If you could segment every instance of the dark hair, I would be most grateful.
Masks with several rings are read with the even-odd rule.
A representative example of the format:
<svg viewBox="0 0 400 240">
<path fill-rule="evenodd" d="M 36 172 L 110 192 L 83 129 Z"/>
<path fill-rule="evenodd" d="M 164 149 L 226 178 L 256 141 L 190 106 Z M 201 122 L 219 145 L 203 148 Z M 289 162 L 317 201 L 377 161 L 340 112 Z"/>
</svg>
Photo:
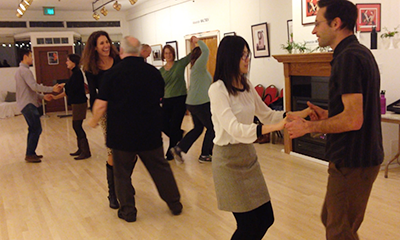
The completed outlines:
<svg viewBox="0 0 400 240">
<path fill-rule="evenodd" d="M 86 43 L 82 57 L 82 61 L 83 69 L 95 75 L 97 75 L 99 71 L 97 64 L 99 60 L 99 56 L 96 50 L 95 49 L 97 45 L 97 41 L 100 36 L 105 36 L 108 40 L 110 43 L 110 55 L 113 59 L 117 58 L 118 54 L 118 52 L 114 45 L 113 45 L 111 40 L 107 32 L 103 31 L 96 31 L 91 34 L 88 39 Z"/>
<path fill-rule="evenodd" d="M 20 63 L 22 61 L 23 61 L 24 56 L 29 56 L 29 54 L 33 51 L 25 49 L 20 49 L 19 52 L 18 56 L 19 58 Z"/>
<path fill-rule="evenodd" d="M 249 46 L 245 39 L 239 36 L 225 36 L 221 41 L 217 52 L 216 67 L 214 77 L 214 82 L 221 80 L 223 81 L 225 86 L 230 94 L 235 95 L 237 94 L 237 89 L 233 87 L 232 82 L 237 79 L 240 80 L 246 91 L 250 91 L 250 87 L 247 81 L 246 76 L 240 73 L 240 69 L 239 65 L 243 54 L 243 50 L 246 46 L 249 51 L 251 55 Z"/>
<path fill-rule="evenodd" d="M 202 53 L 201 49 L 199 47 L 195 47 L 191 52 L 191 67 L 193 67 L 193 66 L 198 58 L 199 58 Z"/>
<path fill-rule="evenodd" d="M 77 66 L 75 67 L 79 67 L 80 65 L 80 59 L 81 59 L 79 55 L 75 54 L 70 54 L 66 57 L 69 57 L 67 58 Z"/>
<path fill-rule="evenodd" d="M 170 51 L 173 55 L 173 59 L 175 59 L 175 49 L 173 47 L 169 45 L 165 45 L 163 48 L 161 56 L 163 61 L 165 60 L 164 55 L 166 49 L 169 49 Z"/>
<path fill-rule="evenodd" d="M 351 2 L 347 0 L 321 0 L 317 2 L 320 9 L 321 8 L 326 7 L 326 11 L 324 16 L 327 21 L 328 25 L 330 25 L 333 20 L 337 17 L 341 19 L 342 24 L 339 29 L 347 29 L 353 32 L 357 20 L 358 10 L 357 12 L 357 7 Z"/>
</svg>

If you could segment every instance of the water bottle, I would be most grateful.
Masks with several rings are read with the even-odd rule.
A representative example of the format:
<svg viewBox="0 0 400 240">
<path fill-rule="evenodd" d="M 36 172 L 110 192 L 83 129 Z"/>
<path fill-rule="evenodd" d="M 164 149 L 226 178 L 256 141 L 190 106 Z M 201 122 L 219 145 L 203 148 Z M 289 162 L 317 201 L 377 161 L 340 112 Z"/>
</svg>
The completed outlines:
<svg viewBox="0 0 400 240">
<path fill-rule="evenodd" d="M 381 94 L 380 100 L 381 108 L 381 114 L 385 114 L 386 112 L 386 101 L 385 94 L 385 90 L 382 90 L 380 94 Z"/>
</svg>

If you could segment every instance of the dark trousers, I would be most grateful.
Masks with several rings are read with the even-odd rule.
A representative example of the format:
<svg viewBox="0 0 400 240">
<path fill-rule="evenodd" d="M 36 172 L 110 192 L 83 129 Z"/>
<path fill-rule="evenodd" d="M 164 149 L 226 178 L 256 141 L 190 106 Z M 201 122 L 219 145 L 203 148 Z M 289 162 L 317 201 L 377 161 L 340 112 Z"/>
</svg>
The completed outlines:
<svg viewBox="0 0 400 240">
<path fill-rule="evenodd" d="M 274 216 L 272 206 L 270 201 L 263 205 L 251 211 L 242 213 L 233 213 L 237 223 L 237 229 L 230 240 L 261 240 L 267 231 L 269 227 L 273 224 L 274 220 Z"/>
<path fill-rule="evenodd" d="M 201 155 L 212 155 L 213 141 L 215 134 L 211 118 L 210 104 L 209 102 L 204 104 L 198 105 L 187 105 L 187 109 L 191 112 L 194 127 L 191 131 L 186 134 L 184 138 L 180 141 L 178 145 L 182 150 L 186 154 L 192 145 L 199 137 L 202 133 L 205 126 L 207 130 L 204 137 L 202 148 Z"/>
<path fill-rule="evenodd" d="M 73 125 L 73 128 L 75 132 L 78 139 L 85 138 L 86 138 L 86 134 L 84 130 L 83 131 L 82 123 L 83 125 L 83 120 L 74 120 L 72 121 Z"/>
<path fill-rule="evenodd" d="M 30 103 L 23 108 L 21 112 L 23 115 L 28 125 L 27 147 L 26 151 L 26 155 L 36 155 L 36 149 L 39 141 L 40 135 L 42 132 L 42 128 L 40 118 L 43 113 L 43 111 L 41 107 L 37 107 L 34 105 Z"/>
<path fill-rule="evenodd" d="M 147 151 L 132 152 L 128 152 L 115 149 L 112 149 L 114 161 L 113 169 L 114 173 L 114 179 L 117 198 L 120 202 L 119 214 L 127 216 L 133 214 L 136 216 L 137 211 L 135 206 L 134 189 L 132 185 L 131 176 L 135 165 L 137 161 L 136 155 L 138 155 L 142 161 L 152 178 L 155 184 L 160 196 L 170 207 L 180 202 L 180 194 L 176 182 L 169 164 L 164 158 L 163 147 L 160 147 L 156 149 Z"/>
<path fill-rule="evenodd" d="M 186 99 L 186 95 L 182 96 L 167 98 L 163 98 L 163 132 L 170 138 L 168 150 L 175 146 L 182 139 L 182 135 L 183 131 L 181 129 L 182 122 L 186 111 L 186 105 L 185 103 Z"/>
<path fill-rule="evenodd" d="M 379 172 L 380 166 L 360 168 L 339 168 L 333 163 L 329 163 L 328 174 L 329 172 L 327 190 L 321 216 L 322 221 L 326 229 L 326 239 L 331 240 L 345 239 L 348 240 L 358 240 L 357 230 L 358 230 L 363 220 L 368 201 L 372 188 L 374 182 Z"/>
</svg>

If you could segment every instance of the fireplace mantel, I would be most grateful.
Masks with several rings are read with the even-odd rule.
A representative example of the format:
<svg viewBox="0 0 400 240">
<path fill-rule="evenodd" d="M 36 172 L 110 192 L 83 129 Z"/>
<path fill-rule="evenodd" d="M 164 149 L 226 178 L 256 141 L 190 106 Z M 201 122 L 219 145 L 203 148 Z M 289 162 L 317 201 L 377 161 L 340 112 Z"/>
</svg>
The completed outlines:
<svg viewBox="0 0 400 240">
<path fill-rule="evenodd" d="M 333 59 L 333 55 L 332 51 L 327 53 L 315 53 L 295 54 L 273 55 L 276 60 L 284 64 L 284 72 L 285 82 L 284 87 L 285 95 L 284 93 L 285 111 L 291 111 L 291 95 L 291 76 L 330 76 L 331 71 L 331 67 L 330 63 Z M 290 153 L 292 150 L 292 143 L 286 130 L 284 132 L 284 149 L 285 153 Z"/>
</svg>

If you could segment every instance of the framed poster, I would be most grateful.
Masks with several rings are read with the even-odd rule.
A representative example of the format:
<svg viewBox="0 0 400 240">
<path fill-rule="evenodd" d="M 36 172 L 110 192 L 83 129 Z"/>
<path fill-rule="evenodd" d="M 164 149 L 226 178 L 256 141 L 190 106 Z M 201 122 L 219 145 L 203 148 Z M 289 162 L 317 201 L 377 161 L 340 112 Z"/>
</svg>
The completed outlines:
<svg viewBox="0 0 400 240">
<path fill-rule="evenodd" d="M 372 31 L 372 27 L 376 27 L 376 31 L 379 32 L 381 31 L 381 4 L 379 3 L 375 3 L 371 4 L 356 4 L 357 9 L 358 13 L 358 16 L 356 24 L 357 29 L 355 30 L 362 32 L 370 32 Z"/>
<path fill-rule="evenodd" d="M 287 20 L 287 30 L 288 38 L 288 42 L 293 42 L 293 21 L 291 20 Z"/>
<path fill-rule="evenodd" d="M 175 51 L 175 60 L 178 60 L 179 59 L 178 54 L 178 46 L 177 41 L 170 41 L 165 43 L 167 44 L 165 45 L 169 45 L 173 47 Z"/>
<path fill-rule="evenodd" d="M 234 32 L 226 32 L 228 33 L 224 33 L 224 37 L 227 36 L 236 36 L 236 33 Z"/>
<path fill-rule="evenodd" d="M 302 25 L 306 25 L 315 23 L 315 19 L 318 11 L 318 7 L 317 2 L 320 0 L 301 0 L 302 21 Z"/>
<path fill-rule="evenodd" d="M 59 63 L 58 52 L 56 51 L 49 51 L 51 52 L 47 52 L 48 61 L 48 65 L 58 65 Z"/>
<path fill-rule="evenodd" d="M 157 44 L 155 45 L 151 45 L 152 50 L 151 57 L 152 62 L 154 66 L 159 67 L 163 66 L 162 65 L 162 55 L 161 57 L 162 51 L 162 46 L 161 44 Z"/>
<path fill-rule="evenodd" d="M 252 35 L 253 47 L 254 57 L 257 58 L 264 57 L 268 57 L 270 56 L 269 45 L 269 40 L 267 23 L 260 23 L 262 24 L 252 25 L 251 27 Z"/>
</svg>

